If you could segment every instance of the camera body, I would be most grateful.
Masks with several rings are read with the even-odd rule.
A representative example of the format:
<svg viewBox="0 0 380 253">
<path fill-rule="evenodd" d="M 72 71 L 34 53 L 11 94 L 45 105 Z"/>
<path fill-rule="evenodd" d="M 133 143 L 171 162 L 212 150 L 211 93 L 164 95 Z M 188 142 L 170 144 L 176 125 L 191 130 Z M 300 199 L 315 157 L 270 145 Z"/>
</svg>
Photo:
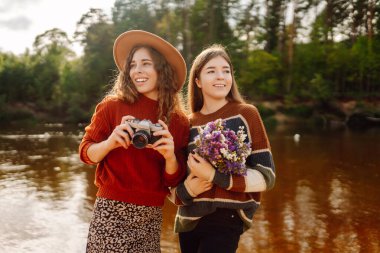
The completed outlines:
<svg viewBox="0 0 380 253">
<path fill-rule="evenodd" d="M 163 129 L 163 127 L 158 123 L 153 124 L 150 120 L 145 119 L 141 120 L 137 119 L 130 119 L 132 120 L 127 120 L 126 123 L 127 124 L 131 127 L 134 133 L 132 137 L 131 138 L 132 143 L 136 148 L 140 149 L 144 148 L 147 144 L 152 144 L 161 138 L 161 136 L 154 136 L 153 133 L 157 131 L 159 131 Z"/>
</svg>

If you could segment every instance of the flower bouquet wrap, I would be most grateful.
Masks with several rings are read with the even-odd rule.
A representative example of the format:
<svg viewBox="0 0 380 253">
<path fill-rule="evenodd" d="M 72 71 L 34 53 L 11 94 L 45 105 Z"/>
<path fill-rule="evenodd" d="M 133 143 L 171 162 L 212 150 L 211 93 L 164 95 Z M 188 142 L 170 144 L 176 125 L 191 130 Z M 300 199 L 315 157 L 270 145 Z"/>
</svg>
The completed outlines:
<svg viewBox="0 0 380 253">
<path fill-rule="evenodd" d="M 203 128 L 198 126 L 198 131 L 199 135 L 195 138 L 196 147 L 194 151 L 210 162 L 218 171 L 225 174 L 242 175 L 246 175 L 247 169 L 245 165 L 246 159 L 251 153 L 251 146 L 249 142 L 244 142 L 248 135 L 244 133 L 244 127 L 240 126 L 236 134 L 233 130 L 226 128 L 226 123 L 221 119 L 216 120 L 208 123 Z"/>
</svg>

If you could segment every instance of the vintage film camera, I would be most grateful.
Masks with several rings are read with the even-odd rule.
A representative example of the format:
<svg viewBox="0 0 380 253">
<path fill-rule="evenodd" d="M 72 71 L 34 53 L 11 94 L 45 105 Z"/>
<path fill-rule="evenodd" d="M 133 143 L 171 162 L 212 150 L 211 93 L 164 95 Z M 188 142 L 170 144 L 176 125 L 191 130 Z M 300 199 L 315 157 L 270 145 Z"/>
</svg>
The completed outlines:
<svg viewBox="0 0 380 253">
<path fill-rule="evenodd" d="M 129 124 L 134 132 L 133 136 L 131 137 L 132 143 L 136 148 L 140 149 L 144 148 L 147 144 L 152 144 L 162 137 L 160 136 L 154 136 L 153 133 L 157 131 L 161 130 L 164 128 L 158 123 L 154 124 L 149 120 L 144 119 L 142 120 L 136 119 L 126 120 L 126 124 Z"/>
</svg>

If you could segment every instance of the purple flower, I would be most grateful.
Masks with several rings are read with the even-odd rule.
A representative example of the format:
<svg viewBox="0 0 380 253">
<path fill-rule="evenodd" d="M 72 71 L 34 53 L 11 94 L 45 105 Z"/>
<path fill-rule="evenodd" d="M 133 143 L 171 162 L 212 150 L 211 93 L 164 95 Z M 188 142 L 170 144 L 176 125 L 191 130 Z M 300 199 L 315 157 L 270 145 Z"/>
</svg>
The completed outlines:
<svg viewBox="0 0 380 253">
<path fill-rule="evenodd" d="M 247 136 L 244 132 L 244 127 L 240 127 L 238 132 L 236 133 L 232 130 L 226 128 L 226 122 L 221 119 L 217 119 L 217 120 L 210 122 L 203 127 L 198 128 L 199 135 L 195 139 L 195 143 L 197 147 L 195 151 L 210 162 L 217 170 L 224 174 L 245 175 L 247 170 L 245 165 L 246 159 L 251 153 L 250 143 L 243 142 Z"/>
</svg>

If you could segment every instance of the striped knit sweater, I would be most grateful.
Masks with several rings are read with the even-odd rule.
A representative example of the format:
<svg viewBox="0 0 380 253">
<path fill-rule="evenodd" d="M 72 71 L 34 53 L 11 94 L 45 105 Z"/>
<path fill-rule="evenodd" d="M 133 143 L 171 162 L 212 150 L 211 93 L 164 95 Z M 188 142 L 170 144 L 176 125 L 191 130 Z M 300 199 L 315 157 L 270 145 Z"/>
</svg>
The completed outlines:
<svg viewBox="0 0 380 253">
<path fill-rule="evenodd" d="M 240 217 L 244 223 L 244 228 L 247 229 L 251 226 L 253 216 L 260 204 L 260 192 L 271 189 L 274 185 L 275 181 L 275 168 L 270 149 L 270 146 L 264 126 L 258 111 L 253 105 L 234 102 L 230 102 L 212 114 L 204 115 L 199 112 L 192 114 L 190 118 L 191 128 L 188 149 L 189 152 L 195 148 L 194 139 L 198 134 L 197 127 L 206 125 L 209 122 L 221 118 L 226 120 L 226 127 L 236 132 L 239 130 L 239 126 L 243 126 L 248 137 L 247 141 L 251 142 L 252 153 L 247 159 L 246 165 L 248 169 L 246 176 L 228 175 L 216 171 L 212 181 L 214 185 L 210 190 L 193 198 L 191 191 L 187 189 L 184 183 L 179 184 L 172 195 L 172 201 L 179 206 L 175 220 L 175 232 L 185 232 L 194 229 L 200 218 L 215 211 L 218 208 L 222 208 L 237 209 Z"/>
</svg>

